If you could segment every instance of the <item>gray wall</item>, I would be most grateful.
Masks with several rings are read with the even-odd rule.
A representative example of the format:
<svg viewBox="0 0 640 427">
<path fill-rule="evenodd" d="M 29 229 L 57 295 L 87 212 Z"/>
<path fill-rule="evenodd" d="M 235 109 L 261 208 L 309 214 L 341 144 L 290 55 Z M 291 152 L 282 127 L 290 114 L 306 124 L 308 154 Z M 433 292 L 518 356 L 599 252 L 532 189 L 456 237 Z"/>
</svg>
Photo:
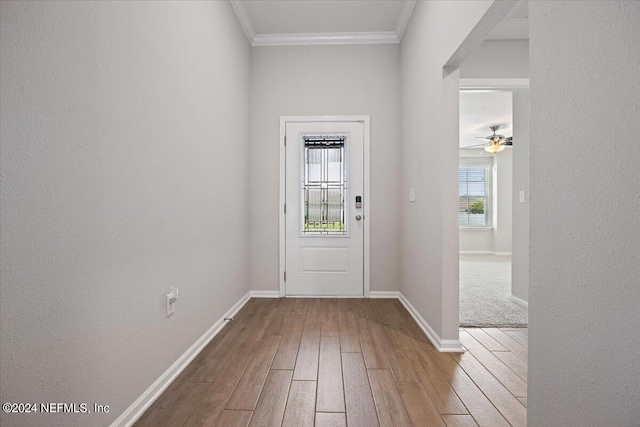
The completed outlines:
<svg viewBox="0 0 640 427">
<path fill-rule="evenodd" d="M 251 201 L 251 290 L 279 290 L 278 262 L 279 210 L 279 117 L 287 115 L 371 115 L 371 201 L 371 230 L 371 291 L 399 290 L 400 246 L 400 208 L 399 49 L 398 45 L 363 45 L 335 46 L 293 46 L 252 48 L 251 101 L 250 197 Z"/>
<path fill-rule="evenodd" d="M 530 426 L 637 426 L 640 419 L 640 189 L 639 108 L 640 91 L 638 41 L 640 37 L 640 2 L 530 2 L 531 70 L 531 205 L 528 416 Z M 576 219 L 576 212 L 588 213 Z"/>
<path fill-rule="evenodd" d="M 110 405 L 110 414 L 75 415 L 69 414 L 16 416 L 3 414 L 0 424 L 39 426 L 107 425 L 116 418 L 248 290 L 248 136 L 250 47 L 229 2 L 138 2 L 1 2 L 0 18 L 2 218 L 1 261 L 1 402 L 93 402 Z M 178 286 L 181 292 L 175 315 L 166 319 L 164 295 L 171 286 Z"/>
<path fill-rule="evenodd" d="M 493 170 L 494 200 L 494 208 L 493 213 L 494 217 L 493 242 L 493 250 L 498 253 L 510 253 L 512 250 L 512 215 L 513 153 L 511 147 L 506 147 L 503 151 L 495 155 L 495 161 Z"/>
<path fill-rule="evenodd" d="M 529 301 L 529 242 L 530 220 L 529 215 L 530 201 L 530 99 L 528 91 L 513 92 L 513 112 L 514 144 L 512 148 L 513 158 L 513 173 L 512 198 L 513 202 L 512 227 L 512 295 L 524 301 Z M 525 203 L 520 203 L 519 194 L 521 190 L 525 192 Z"/>
<path fill-rule="evenodd" d="M 460 66 L 460 78 L 529 78 L 529 40 L 487 40 L 480 45 Z"/>
<path fill-rule="evenodd" d="M 453 111 L 455 119 L 450 124 L 443 116 L 443 67 L 493 2 L 471 1 L 450 2 L 417 2 L 401 43 L 402 173 L 402 284 L 401 291 L 440 337 L 449 340 L 458 340 L 458 243 L 457 234 L 458 177 L 457 168 L 445 169 L 445 165 L 451 166 L 459 158 L 457 105 L 448 105 L 448 112 Z M 442 137 L 445 127 L 457 133 L 451 140 Z M 415 188 L 416 203 L 409 203 L 408 188 Z M 457 86 L 457 81 L 447 80 L 447 86 Z"/>
</svg>

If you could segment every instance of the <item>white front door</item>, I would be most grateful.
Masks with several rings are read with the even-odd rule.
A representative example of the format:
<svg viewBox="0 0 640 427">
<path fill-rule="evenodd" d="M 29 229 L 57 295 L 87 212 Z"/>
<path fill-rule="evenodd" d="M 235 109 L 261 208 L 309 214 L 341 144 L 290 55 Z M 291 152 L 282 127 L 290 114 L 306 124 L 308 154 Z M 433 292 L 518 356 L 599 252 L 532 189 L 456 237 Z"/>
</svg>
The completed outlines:
<svg viewBox="0 0 640 427">
<path fill-rule="evenodd" d="M 285 287 L 287 296 L 310 295 L 362 296 L 364 291 L 363 261 L 364 257 L 364 196 L 364 126 L 362 122 L 287 122 L 285 130 L 286 140 L 286 210 Z"/>
</svg>

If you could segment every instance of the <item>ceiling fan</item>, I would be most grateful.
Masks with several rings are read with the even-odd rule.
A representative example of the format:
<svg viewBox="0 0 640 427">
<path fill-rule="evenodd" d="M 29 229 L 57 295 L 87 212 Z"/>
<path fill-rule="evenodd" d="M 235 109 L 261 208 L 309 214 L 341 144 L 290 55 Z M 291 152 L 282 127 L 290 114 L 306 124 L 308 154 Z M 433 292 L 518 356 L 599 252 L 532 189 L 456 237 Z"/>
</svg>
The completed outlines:
<svg viewBox="0 0 640 427">
<path fill-rule="evenodd" d="M 484 150 L 491 153 L 496 153 L 501 151 L 507 146 L 513 146 L 513 137 L 506 137 L 495 132 L 501 127 L 495 124 L 494 126 L 490 126 L 490 130 L 494 133 L 486 137 L 475 137 L 489 141 L 482 144 L 464 147 L 462 147 L 463 149 L 480 147 L 484 146 Z"/>
</svg>

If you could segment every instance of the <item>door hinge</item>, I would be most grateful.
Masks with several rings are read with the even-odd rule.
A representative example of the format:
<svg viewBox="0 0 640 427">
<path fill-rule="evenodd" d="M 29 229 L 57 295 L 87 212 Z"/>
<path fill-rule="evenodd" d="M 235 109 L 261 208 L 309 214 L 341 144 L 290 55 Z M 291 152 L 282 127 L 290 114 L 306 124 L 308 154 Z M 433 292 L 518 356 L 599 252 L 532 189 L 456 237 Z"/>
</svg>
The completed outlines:
<svg viewBox="0 0 640 427">
<path fill-rule="evenodd" d="M 286 144 L 287 138 L 285 134 L 284 139 L 284 144 L 286 147 Z"/>
<path fill-rule="evenodd" d="M 284 214 L 286 214 L 286 202 L 284 205 Z"/>
<path fill-rule="evenodd" d="M 284 280 L 286 283 L 286 270 L 284 273 Z"/>
</svg>

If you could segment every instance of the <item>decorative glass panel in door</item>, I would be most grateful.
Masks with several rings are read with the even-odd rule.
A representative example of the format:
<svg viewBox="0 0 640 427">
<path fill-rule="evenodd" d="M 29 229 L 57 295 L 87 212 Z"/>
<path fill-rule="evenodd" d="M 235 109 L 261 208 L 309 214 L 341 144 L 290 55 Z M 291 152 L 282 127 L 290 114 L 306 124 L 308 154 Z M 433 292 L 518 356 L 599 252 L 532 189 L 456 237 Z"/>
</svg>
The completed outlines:
<svg viewBox="0 0 640 427">
<path fill-rule="evenodd" d="M 346 153 L 347 135 L 303 135 L 301 142 L 303 146 L 302 155 L 302 184 L 301 188 L 302 214 L 303 221 L 301 235 L 347 235 L 346 217 L 347 213 L 347 182 Z"/>
</svg>

